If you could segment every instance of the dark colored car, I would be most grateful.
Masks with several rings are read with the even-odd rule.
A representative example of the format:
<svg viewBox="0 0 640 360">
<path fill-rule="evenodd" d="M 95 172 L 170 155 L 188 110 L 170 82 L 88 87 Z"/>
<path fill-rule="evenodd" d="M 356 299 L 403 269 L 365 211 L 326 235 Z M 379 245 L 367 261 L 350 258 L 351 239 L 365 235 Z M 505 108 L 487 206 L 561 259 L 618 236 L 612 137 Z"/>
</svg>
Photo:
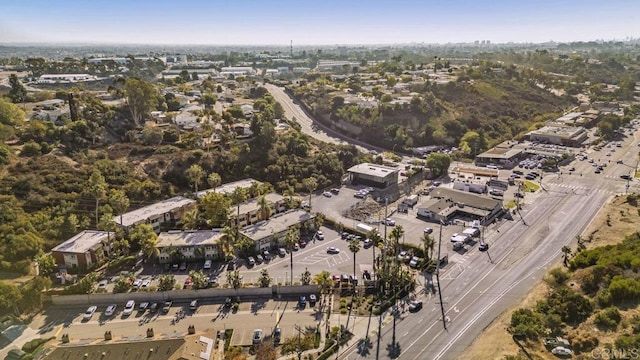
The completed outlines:
<svg viewBox="0 0 640 360">
<path fill-rule="evenodd" d="M 411 301 L 408 308 L 409 310 L 409 312 L 416 312 L 422 309 L 423 304 L 422 301 L 418 300 L 413 300 L 415 301 Z"/>
<path fill-rule="evenodd" d="M 160 306 L 160 304 L 156 302 L 150 305 L 149 310 L 152 314 L 153 313 L 157 312 Z"/>
<path fill-rule="evenodd" d="M 486 243 L 481 243 L 479 246 L 479 250 L 482 251 L 487 251 L 489 247 L 490 246 Z"/>
<path fill-rule="evenodd" d="M 279 344 L 281 340 L 282 336 L 282 332 L 281 328 L 278 327 L 277 329 L 276 327 L 273 333 L 273 338 L 274 344 Z"/>
<path fill-rule="evenodd" d="M 307 301 L 305 296 L 301 296 L 299 297 L 298 306 L 303 309 L 306 307 L 306 303 Z"/>
</svg>

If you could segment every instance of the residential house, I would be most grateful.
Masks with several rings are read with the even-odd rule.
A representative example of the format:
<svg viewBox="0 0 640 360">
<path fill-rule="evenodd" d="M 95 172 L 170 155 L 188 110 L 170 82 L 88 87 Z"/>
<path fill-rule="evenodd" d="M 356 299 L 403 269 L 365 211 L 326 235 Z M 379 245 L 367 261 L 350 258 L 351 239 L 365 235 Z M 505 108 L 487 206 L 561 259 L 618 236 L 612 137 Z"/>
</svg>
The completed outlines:
<svg viewBox="0 0 640 360">
<path fill-rule="evenodd" d="M 275 215 L 268 220 L 262 221 L 248 226 L 240 230 L 241 236 L 254 242 L 256 251 L 267 250 L 277 246 L 283 246 L 285 235 L 290 228 L 296 225 L 300 225 L 301 230 L 314 219 L 315 215 L 306 211 L 298 209 L 294 209 L 283 213 Z"/>
<path fill-rule="evenodd" d="M 221 257 L 222 253 L 219 241 L 224 235 L 220 230 L 191 230 L 187 231 L 174 230 L 166 232 L 161 232 L 158 237 L 155 247 L 159 250 L 158 261 L 162 263 L 174 262 L 180 260 L 185 260 L 212 259 Z"/>
<path fill-rule="evenodd" d="M 86 269 L 101 263 L 112 250 L 112 242 L 115 238 L 115 233 L 102 231 L 90 230 L 84 230 L 52 249 L 52 254 L 55 259 L 58 266 L 63 266 L 67 268 L 75 268 Z"/>
<path fill-rule="evenodd" d="M 188 199 L 181 196 L 177 196 L 148 206 L 113 217 L 113 221 L 118 225 L 126 229 L 138 224 L 146 223 L 151 224 L 155 232 L 159 233 L 163 224 L 179 221 L 184 213 L 196 207 L 196 201 L 192 199 Z"/>
</svg>

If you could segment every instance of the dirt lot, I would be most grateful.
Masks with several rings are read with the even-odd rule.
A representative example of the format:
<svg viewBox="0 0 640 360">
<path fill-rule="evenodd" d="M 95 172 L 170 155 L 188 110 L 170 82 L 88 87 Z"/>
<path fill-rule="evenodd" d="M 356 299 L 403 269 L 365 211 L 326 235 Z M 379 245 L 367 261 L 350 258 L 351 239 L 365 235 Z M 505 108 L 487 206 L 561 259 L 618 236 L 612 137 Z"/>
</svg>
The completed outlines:
<svg viewBox="0 0 640 360">
<path fill-rule="evenodd" d="M 536 285 L 518 305 L 505 311 L 487 327 L 484 331 L 464 353 L 458 359 L 503 359 L 507 355 L 514 355 L 519 353 L 519 348 L 507 331 L 513 309 L 525 307 L 533 307 L 538 300 L 546 297 L 548 286 L 542 281 Z M 585 247 L 591 248 L 620 242 L 624 236 L 637 230 L 637 224 L 640 220 L 639 209 L 627 204 L 625 196 L 617 196 L 598 213 L 594 220 L 581 236 L 586 240 Z M 540 343 L 539 347 L 534 349 L 526 348 L 534 359 L 541 359 L 554 358 Z M 606 339 L 599 336 L 602 343 L 610 342 L 613 340 Z M 584 328 L 584 324 L 578 328 Z"/>
</svg>

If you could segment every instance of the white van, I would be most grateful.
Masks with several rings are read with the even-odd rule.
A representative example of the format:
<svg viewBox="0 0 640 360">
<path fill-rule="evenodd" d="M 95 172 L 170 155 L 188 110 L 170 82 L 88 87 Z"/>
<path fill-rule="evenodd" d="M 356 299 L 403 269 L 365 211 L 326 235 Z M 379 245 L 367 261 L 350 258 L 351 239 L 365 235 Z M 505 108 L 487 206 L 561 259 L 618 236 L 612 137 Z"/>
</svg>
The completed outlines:
<svg viewBox="0 0 640 360">
<path fill-rule="evenodd" d="M 494 165 L 486 165 L 486 168 L 489 169 L 499 170 L 499 167 Z"/>
</svg>

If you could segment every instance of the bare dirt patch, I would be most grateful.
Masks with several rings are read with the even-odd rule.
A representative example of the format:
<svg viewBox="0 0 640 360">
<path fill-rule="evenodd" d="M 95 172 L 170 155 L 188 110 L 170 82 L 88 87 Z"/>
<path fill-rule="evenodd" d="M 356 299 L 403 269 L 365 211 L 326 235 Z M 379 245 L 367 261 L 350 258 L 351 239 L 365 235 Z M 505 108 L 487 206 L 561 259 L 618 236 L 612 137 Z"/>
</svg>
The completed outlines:
<svg viewBox="0 0 640 360">
<path fill-rule="evenodd" d="M 510 326 L 511 314 L 517 308 L 533 308 L 537 301 L 546 298 L 549 288 L 544 281 L 540 281 L 519 304 L 505 311 L 488 326 L 483 332 L 458 359 L 502 359 L 507 355 L 522 354 L 519 347 L 514 341 L 506 329 Z M 616 196 L 599 212 L 581 236 L 585 239 L 585 247 L 590 248 L 616 244 L 622 241 L 625 235 L 637 231 L 637 224 L 640 219 L 639 208 L 628 203 L 628 196 Z M 580 333 L 595 334 L 604 343 L 613 341 L 615 333 L 606 333 L 611 336 L 604 337 L 605 333 L 596 330 L 590 321 L 586 321 L 570 333 Z M 541 359 L 554 358 L 541 344 L 525 344 L 527 350 L 534 359 Z M 638 309 L 628 311 L 626 315 L 640 313 Z"/>
</svg>

